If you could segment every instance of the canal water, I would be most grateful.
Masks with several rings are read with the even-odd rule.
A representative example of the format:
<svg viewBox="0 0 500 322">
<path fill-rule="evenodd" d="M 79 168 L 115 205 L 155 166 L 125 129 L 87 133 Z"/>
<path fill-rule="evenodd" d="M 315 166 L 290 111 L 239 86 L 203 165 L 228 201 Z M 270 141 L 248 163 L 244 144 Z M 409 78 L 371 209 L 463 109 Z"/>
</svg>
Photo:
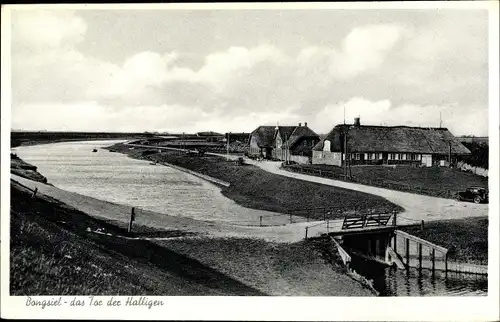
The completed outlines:
<svg viewBox="0 0 500 322">
<path fill-rule="evenodd" d="M 132 159 L 123 154 L 110 152 L 100 148 L 112 145 L 118 141 L 87 141 L 83 142 L 69 142 L 17 147 L 13 149 L 23 160 L 38 167 L 38 171 L 47 178 L 50 183 L 59 188 L 110 202 L 132 206 L 169 215 L 189 217 L 200 220 L 211 221 L 221 221 L 244 225 L 259 225 L 259 217 L 263 215 L 265 224 L 282 224 L 288 221 L 288 216 L 281 214 L 242 207 L 223 195 L 219 188 L 204 180 L 181 171 L 163 165 L 151 165 L 148 161 Z M 91 152 L 95 147 L 99 152 Z"/>
<path fill-rule="evenodd" d="M 114 153 L 98 148 L 112 145 L 115 141 L 95 141 L 93 142 L 70 142 L 18 147 L 13 150 L 24 160 L 38 167 L 39 172 L 47 177 L 48 181 L 58 188 L 103 200 L 176 216 L 185 216 L 201 220 L 222 221 L 245 225 L 256 225 L 261 215 L 271 218 L 277 223 L 287 221 L 289 217 L 280 214 L 244 208 L 222 195 L 219 188 L 203 180 L 178 170 L 159 165 L 152 165 L 142 160 L 136 160 L 119 153 Z M 449 274 L 447 278 L 438 273 L 433 278 L 429 271 L 423 271 L 421 275 L 417 270 L 397 270 L 372 262 L 368 262 L 353 256 L 352 267 L 360 274 L 372 280 L 375 288 L 379 291 L 381 296 L 422 296 L 487 295 L 487 279 L 483 277 L 463 274 Z M 99 149 L 96 154 L 91 151 L 95 148 Z"/>
<path fill-rule="evenodd" d="M 482 296 L 487 296 L 488 286 L 488 281 L 487 276 L 452 272 L 445 275 L 443 271 L 435 271 L 434 276 L 429 268 L 420 270 L 412 267 L 408 270 L 391 267 L 356 256 L 352 256 L 351 268 L 361 275 L 368 279 L 373 281 L 373 286 L 380 294 L 380 296 Z"/>
</svg>

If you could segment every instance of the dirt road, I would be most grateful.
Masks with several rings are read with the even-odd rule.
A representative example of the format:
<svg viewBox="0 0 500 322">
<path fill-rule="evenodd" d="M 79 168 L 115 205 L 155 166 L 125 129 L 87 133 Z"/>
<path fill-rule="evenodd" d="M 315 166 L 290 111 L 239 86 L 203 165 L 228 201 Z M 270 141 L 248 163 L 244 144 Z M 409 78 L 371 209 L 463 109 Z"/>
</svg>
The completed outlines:
<svg viewBox="0 0 500 322">
<path fill-rule="evenodd" d="M 409 193 L 352 183 L 290 172 L 279 168 L 281 163 L 268 161 L 258 162 L 248 161 L 264 170 L 277 174 L 302 180 L 354 190 L 380 196 L 404 208 L 406 210 L 398 216 L 398 223 L 404 224 L 411 223 L 422 220 L 429 221 L 470 217 L 488 216 L 488 204 L 477 204 L 466 202 L 461 202 L 451 199 L 447 199 Z"/>
<path fill-rule="evenodd" d="M 308 222 L 290 224 L 278 226 L 259 227 L 257 226 L 244 226 L 221 222 L 201 221 L 186 217 L 175 216 L 138 209 L 136 211 L 136 224 L 167 230 L 176 229 L 210 235 L 216 237 L 238 237 L 259 238 L 267 241 L 282 242 L 296 242 L 304 239 L 305 235 L 305 227 L 315 224 L 315 222 Z M 63 190 L 53 186 L 30 180 L 11 174 L 12 179 L 31 189 L 38 188 L 38 193 L 52 198 L 94 217 L 117 221 L 125 226 L 128 224 L 131 208 L 128 206 L 117 204 L 105 201 Z M 309 237 L 322 232 L 318 229 L 321 225 L 315 230 L 312 227 L 309 233 Z M 332 229 L 336 225 L 332 223 Z"/>
</svg>

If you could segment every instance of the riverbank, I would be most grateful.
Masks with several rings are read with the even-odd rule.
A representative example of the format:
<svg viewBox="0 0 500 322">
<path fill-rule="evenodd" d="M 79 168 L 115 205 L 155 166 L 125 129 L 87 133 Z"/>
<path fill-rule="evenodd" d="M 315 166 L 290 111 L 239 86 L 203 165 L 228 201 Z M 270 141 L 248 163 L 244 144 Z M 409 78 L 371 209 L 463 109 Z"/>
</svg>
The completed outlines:
<svg viewBox="0 0 500 322">
<path fill-rule="evenodd" d="M 47 183 L 47 178 L 45 177 L 37 171 L 37 167 L 30 164 L 21 159 L 15 154 L 11 152 L 10 158 L 11 156 L 11 161 L 10 166 L 11 172 L 17 175 L 31 180 L 40 182 Z"/>
<path fill-rule="evenodd" d="M 10 291 L 14 295 L 176 295 L 276 295 L 357 296 L 369 296 L 373 294 L 343 273 L 343 267 L 324 261 L 314 240 L 295 243 L 277 243 L 245 238 L 220 238 L 202 235 L 179 229 L 161 230 L 143 226 L 134 226 L 133 234 L 127 234 L 122 224 L 90 216 L 58 201 L 39 194 L 31 199 L 31 192 L 15 182 L 11 184 L 11 268 Z"/>
<path fill-rule="evenodd" d="M 221 192 L 226 196 L 244 207 L 282 213 L 288 213 L 299 210 L 322 207 L 337 210 L 332 212 L 330 219 L 343 218 L 345 212 L 360 210 L 372 209 L 377 212 L 383 212 L 402 211 L 402 208 L 380 197 L 360 192 L 334 187 L 330 187 L 316 183 L 307 182 L 270 173 L 252 165 L 239 165 L 233 161 L 228 161 L 221 157 L 212 155 L 204 156 L 191 156 L 175 151 L 165 151 L 159 152 L 155 149 L 142 148 L 136 147 L 132 148 L 120 143 L 107 148 L 108 150 L 120 153 L 124 153 L 133 158 L 152 161 L 160 163 L 164 162 L 185 168 L 230 183 L 230 187 L 222 187 Z M 302 214 L 312 219 L 323 219 L 323 213 L 311 211 Z"/>
<path fill-rule="evenodd" d="M 488 259 L 488 217 L 479 217 L 475 218 L 469 218 L 438 221 L 425 223 L 423 232 L 419 227 L 408 227 L 401 230 L 424 239 L 448 249 L 448 259 L 452 261 L 463 263 L 467 263 L 483 265 L 487 265 Z"/>
</svg>

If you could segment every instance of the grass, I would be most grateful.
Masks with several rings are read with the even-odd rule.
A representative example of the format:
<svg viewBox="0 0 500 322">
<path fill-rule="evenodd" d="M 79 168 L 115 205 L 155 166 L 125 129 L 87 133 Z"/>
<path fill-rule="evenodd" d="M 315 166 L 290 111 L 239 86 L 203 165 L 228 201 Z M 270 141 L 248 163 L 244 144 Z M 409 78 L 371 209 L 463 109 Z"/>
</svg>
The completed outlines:
<svg viewBox="0 0 500 322">
<path fill-rule="evenodd" d="M 456 192 L 461 191 L 470 186 L 479 186 L 488 187 L 488 178 L 465 172 L 456 169 L 441 167 L 420 168 L 407 166 L 375 166 L 351 166 L 351 172 L 355 182 L 398 190 L 450 198 L 454 197 Z M 329 172 L 338 177 L 344 174 L 344 169 L 339 167 L 328 165 L 294 165 L 293 168 L 318 171 L 322 170 L 322 176 L 330 176 Z M 320 175 L 317 171 L 314 175 Z"/>
<path fill-rule="evenodd" d="M 340 213 L 336 217 L 342 217 L 341 212 L 363 209 L 372 209 L 380 211 L 402 211 L 402 208 L 381 197 L 356 191 L 334 187 L 273 174 L 252 165 L 238 165 L 234 162 L 230 162 L 221 157 L 215 156 L 189 156 L 173 151 L 151 154 L 143 157 L 143 152 L 148 149 L 136 148 L 130 150 L 123 143 L 109 147 L 118 152 L 126 153 L 131 157 L 166 162 L 192 170 L 230 183 L 229 187 L 222 187 L 222 194 L 245 207 L 284 213 L 289 213 L 294 210 L 307 209 L 322 207 L 335 210 Z M 322 219 L 323 213 L 317 212 L 311 212 L 304 215 L 314 219 Z"/>
<path fill-rule="evenodd" d="M 47 183 L 47 178 L 37 172 L 36 167 L 28 163 L 21 159 L 16 155 L 11 153 L 11 173 L 15 174 L 22 177 L 35 181 Z"/>
<path fill-rule="evenodd" d="M 30 198 L 30 193 L 14 183 L 11 186 L 11 204 L 10 291 L 12 295 L 228 295 L 248 296 L 255 295 L 313 295 L 330 296 L 371 295 L 368 291 L 344 274 L 341 268 L 324 261 L 318 253 L 314 243 L 279 244 L 250 239 L 201 237 L 189 238 L 192 234 L 181 231 L 160 231 L 138 226 L 133 236 L 184 236 L 184 239 L 153 241 L 121 238 L 115 235 L 126 235 L 126 231 L 112 222 L 96 219 L 56 201 L 39 195 L 35 198 Z M 100 229 L 111 234 L 111 236 L 88 232 Z"/>
<path fill-rule="evenodd" d="M 413 235 L 417 236 L 448 249 L 448 253 L 449 259 L 464 262 L 480 264 L 486 264 L 488 257 L 488 217 L 480 217 L 478 218 L 471 218 L 448 220 L 438 221 L 426 223 L 423 231 L 418 227 L 412 227 L 404 228 L 403 230 Z"/>
</svg>

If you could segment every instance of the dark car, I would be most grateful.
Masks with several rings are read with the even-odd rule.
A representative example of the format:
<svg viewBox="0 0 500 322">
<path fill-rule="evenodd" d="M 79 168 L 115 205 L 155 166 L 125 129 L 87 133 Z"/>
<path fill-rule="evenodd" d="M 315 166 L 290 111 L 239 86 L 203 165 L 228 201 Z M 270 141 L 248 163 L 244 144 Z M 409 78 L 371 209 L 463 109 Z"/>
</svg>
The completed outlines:
<svg viewBox="0 0 500 322">
<path fill-rule="evenodd" d="M 469 187 L 464 191 L 458 192 L 457 195 L 457 200 L 462 201 L 472 201 L 477 204 L 482 203 L 488 203 L 488 192 L 485 188 L 481 187 Z"/>
</svg>

